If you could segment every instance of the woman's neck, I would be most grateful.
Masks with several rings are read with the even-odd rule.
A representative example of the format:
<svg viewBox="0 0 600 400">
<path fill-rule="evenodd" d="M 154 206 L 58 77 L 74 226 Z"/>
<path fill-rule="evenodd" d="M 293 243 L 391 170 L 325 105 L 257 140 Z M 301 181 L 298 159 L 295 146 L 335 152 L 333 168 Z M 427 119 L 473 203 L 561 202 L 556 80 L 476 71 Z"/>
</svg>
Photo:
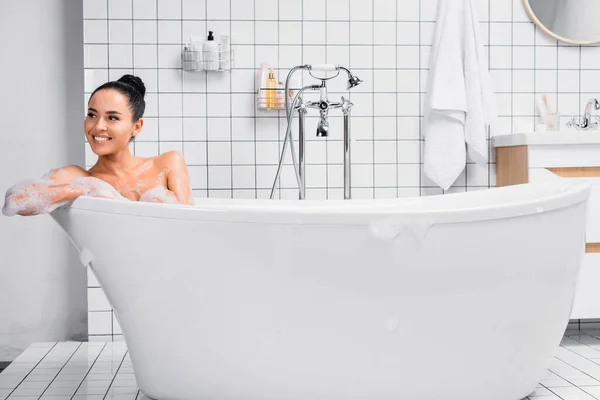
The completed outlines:
<svg viewBox="0 0 600 400">
<path fill-rule="evenodd" d="M 128 147 L 119 153 L 99 156 L 98 160 L 92 169 L 101 172 L 108 173 L 115 176 L 129 175 L 134 169 L 138 167 L 143 160 L 142 159 L 131 154 Z"/>
</svg>

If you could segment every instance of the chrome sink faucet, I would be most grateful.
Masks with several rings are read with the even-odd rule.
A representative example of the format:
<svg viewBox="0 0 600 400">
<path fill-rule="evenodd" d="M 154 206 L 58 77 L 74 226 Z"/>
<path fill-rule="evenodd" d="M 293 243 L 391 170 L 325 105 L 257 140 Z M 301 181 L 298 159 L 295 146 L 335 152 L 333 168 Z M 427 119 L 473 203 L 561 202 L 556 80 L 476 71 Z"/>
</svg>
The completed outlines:
<svg viewBox="0 0 600 400">
<path fill-rule="evenodd" d="M 596 117 L 596 121 L 592 123 L 592 117 L 591 115 L 592 111 L 592 107 L 596 110 L 600 110 L 600 102 L 595 98 L 591 98 L 586 104 L 583 117 L 574 117 L 567 123 L 567 127 L 574 127 L 578 130 L 587 130 L 598 129 L 600 123 L 598 117 Z"/>
</svg>

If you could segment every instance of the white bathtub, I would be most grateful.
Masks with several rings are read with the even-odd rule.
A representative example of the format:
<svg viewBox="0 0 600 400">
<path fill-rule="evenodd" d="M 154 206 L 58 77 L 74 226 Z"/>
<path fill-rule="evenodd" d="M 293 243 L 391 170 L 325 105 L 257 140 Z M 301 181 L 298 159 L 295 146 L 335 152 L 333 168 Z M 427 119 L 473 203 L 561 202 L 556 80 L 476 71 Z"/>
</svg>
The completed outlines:
<svg viewBox="0 0 600 400">
<path fill-rule="evenodd" d="M 129 202 L 84 197 L 51 213 L 80 251 L 82 263 L 91 267 L 115 311 L 127 343 L 139 388 L 149 397 L 159 399 L 452 399 L 517 400 L 533 392 L 561 339 L 569 319 L 584 242 L 584 224 L 589 185 L 560 182 L 514 186 L 460 194 L 399 200 L 345 201 L 197 200 L 196 207 Z"/>
</svg>

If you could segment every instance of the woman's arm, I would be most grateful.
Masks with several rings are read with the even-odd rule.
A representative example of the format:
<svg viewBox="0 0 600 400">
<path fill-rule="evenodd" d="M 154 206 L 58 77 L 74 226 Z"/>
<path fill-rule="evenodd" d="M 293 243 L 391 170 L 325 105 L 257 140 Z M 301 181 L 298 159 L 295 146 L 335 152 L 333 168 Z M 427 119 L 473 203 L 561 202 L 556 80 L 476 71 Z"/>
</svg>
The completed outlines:
<svg viewBox="0 0 600 400">
<path fill-rule="evenodd" d="M 49 212 L 61 205 L 73 200 L 83 194 L 83 191 L 75 187 L 70 186 L 69 182 L 78 177 L 87 176 L 88 172 L 75 165 L 71 165 L 53 170 L 39 179 L 21 181 L 6 191 L 5 203 L 2 209 L 3 214 L 9 216 L 15 215 L 30 216 L 39 214 Z"/>
<path fill-rule="evenodd" d="M 188 172 L 185 160 L 181 154 L 175 151 L 170 151 L 163 154 L 165 165 L 168 169 L 167 176 L 167 189 L 174 193 L 179 203 L 188 205 L 192 204 L 192 197 Z"/>
</svg>

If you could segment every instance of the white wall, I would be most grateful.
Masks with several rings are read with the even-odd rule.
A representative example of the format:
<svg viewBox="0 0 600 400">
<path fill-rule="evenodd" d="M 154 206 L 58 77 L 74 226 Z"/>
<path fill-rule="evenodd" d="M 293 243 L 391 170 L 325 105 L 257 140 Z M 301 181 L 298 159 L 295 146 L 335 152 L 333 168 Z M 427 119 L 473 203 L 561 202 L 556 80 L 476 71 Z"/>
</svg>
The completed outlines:
<svg viewBox="0 0 600 400">
<path fill-rule="evenodd" d="M 72 163 L 84 165 L 84 137 L 82 132 L 84 91 L 82 5 L 80 0 L 0 0 L 0 190 L 3 194 L 12 184 L 25 178 L 38 177 L 54 167 Z M 11 361 L 32 342 L 83 339 L 87 336 L 86 272 L 79 262 L 76 253 L 68 240 L 48 216 L 6 218 L 0 215 L 0 361 Z"/>
</svg>

